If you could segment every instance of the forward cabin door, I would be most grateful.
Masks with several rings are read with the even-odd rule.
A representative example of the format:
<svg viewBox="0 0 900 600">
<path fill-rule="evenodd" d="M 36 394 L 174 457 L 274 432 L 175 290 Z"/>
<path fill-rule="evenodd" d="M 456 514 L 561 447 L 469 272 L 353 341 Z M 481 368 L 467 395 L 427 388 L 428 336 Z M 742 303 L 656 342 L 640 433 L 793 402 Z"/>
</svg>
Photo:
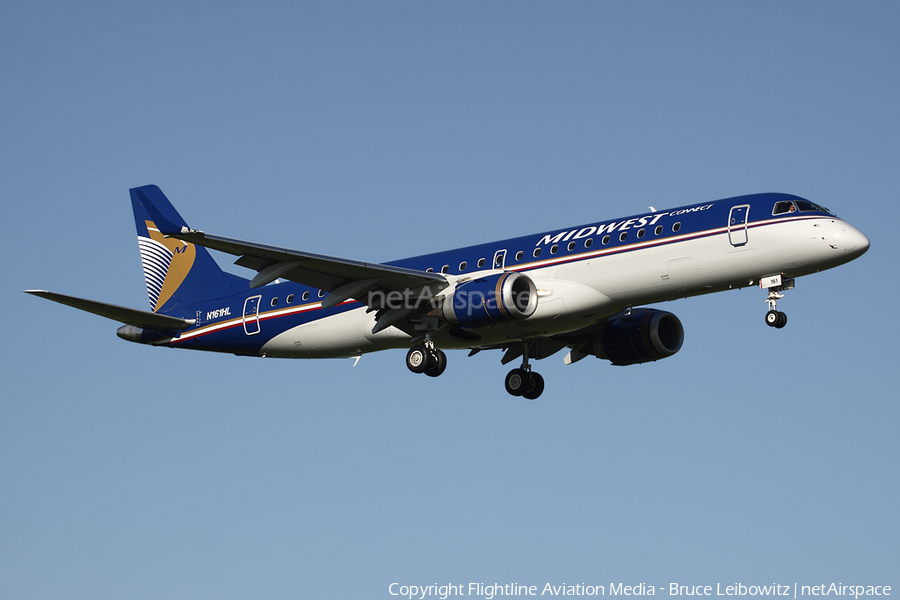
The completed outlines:
<svg viewBox="0 0 900 600">
<path fill-rule="evenodd" d="M 747 224 L 749 213 L 749 205 L 741 205 L 732 207 L 729 214 L 728 233 L 730 242 L 732 246 L 741 246 L 747 244 L 748 240 L 747 229 Z"/>
</svg>

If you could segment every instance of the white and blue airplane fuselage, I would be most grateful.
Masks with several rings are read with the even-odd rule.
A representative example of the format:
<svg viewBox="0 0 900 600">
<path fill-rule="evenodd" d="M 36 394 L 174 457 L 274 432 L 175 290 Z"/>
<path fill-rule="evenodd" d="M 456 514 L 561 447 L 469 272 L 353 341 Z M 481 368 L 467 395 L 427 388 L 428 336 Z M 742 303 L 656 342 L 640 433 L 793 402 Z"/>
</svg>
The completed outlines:
<svg viewBox="0 0 900 600">
<path fill-rule="evenodd" d="M 504 363 L 520 358 L 523 365 L 507 374 L 506 387 L 509 393 L 535 399 L 543 389 L 543 378 L 531 369 L 529 359 L 541 359 L 567 348 L 566 364 L 592 355 L 622 365 L 658 360 L 679 351 L 684 336 L 681 324 L 672 313 L 638 306 L 754 285 L 768 290 L 766 323 L 780 329 L 788 319 L 776 306 L 795 278 L 838 266 L 862 255 L 870 244 L 865 235 L 821 206 L 794 195 L 772 193 L 743 196 L 562 229 L 381 264 L 359 262 L 219 237 L 189 228 L 156 185 L 130 190 L 151 311 L 139 311 L 42 291 L 29 292 L 123 322 L 119 336 L 140 343 L 249 355 L 288 358 L 357 357 L 365 353 L 394 348 L 407 348 L 407 366 L 411 371 L 438 377 L 447 365 L 443 349 L 505 349 Z M 221 271 L 206 248 L 239 256 L 237 264 L 257 271 L 249 280 Z"/>
</svg>

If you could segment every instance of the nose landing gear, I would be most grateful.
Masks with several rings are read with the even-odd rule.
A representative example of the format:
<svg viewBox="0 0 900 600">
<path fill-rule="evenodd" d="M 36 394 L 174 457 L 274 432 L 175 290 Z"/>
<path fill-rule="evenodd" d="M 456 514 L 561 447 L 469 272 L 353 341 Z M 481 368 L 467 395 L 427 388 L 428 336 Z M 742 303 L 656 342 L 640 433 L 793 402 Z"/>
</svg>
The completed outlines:
<svg viewBox="0 0 900 600">
<path fill-rule="evenodd" d="M 783 279 L 781 275 L 764 278 L 760 280 L 760 288 L 769 290 L 766 302 L 768 305 L 769 309 L 765 316 L 765 321 L 768 326 L 780 329 L 786 325 L 787 321 L 787 315 L 777 310 L 777 301 L 785 296 L 780 292 L 794 288 L 794 279 L 787 278 Z"/>
</svg>

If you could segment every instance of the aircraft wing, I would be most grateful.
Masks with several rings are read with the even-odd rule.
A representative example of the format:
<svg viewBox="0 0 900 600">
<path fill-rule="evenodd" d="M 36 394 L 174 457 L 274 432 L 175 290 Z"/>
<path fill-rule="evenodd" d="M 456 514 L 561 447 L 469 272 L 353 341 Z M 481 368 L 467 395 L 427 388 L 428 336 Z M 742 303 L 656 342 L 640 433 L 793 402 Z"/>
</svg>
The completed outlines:
<svg viewBox="0 0 900 600">
<path fill-rule="evenodd" d="M 234 264 L 252 269 L 258 272 L 251 282 L 251 287 L 258 287 L 280 278 L 286 279 L 328 291 L 330 300 L 325 307 L 337 305 L 350 297 L 363 302 L 367 292 L 376 289 L 391 291 L 417 290 L 428 286 L 434 294 L 448 286 L 446 279 L 439 275 L 416 270 L 374 263 L 368 263 L 264 245 L 193 231 L 170 236 L 240 257 Z"/>
<path fill-rule="evenodd" d="M 375 290 L 404 292 L 411 291 L 417 297 L 426 290 L 432 297 L 450 284 L 442 275 L 407 268 L 351 260 L 266 245 L 208 234 L 184 226 L 180 227 L 166 219 L 144 193 L 138 192 L 142 197 L 142 201 L 162 234 L 240 257 L 234 264 L 256 270 L 258 274 L 251 280 L 250 287 L 259 287 L 281 278 L 324 290 L 330 293 L 322 300 L 323 307 L 328 308 L 351 298 L 368 305 L 368 294 Z M 387 314 L 381 312 L 379 320 Z"/>
<path fill-rule="evenodd" d="M 182 331 L 194 323 L 194 319 L 184 319 L 90 300 L 39 290 L 28 290 L 24 292 L 40 297 L 117 321 L 129 325 L 144 329 L 162 331 Z"/>
</svg>

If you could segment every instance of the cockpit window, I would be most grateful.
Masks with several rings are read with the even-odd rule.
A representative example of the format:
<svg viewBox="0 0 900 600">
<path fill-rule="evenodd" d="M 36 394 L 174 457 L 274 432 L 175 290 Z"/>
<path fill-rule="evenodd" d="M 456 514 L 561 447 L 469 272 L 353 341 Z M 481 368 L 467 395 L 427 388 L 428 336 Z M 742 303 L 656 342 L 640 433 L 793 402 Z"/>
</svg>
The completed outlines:
<svg viewBox="0 0 900 600">
<path fill-rule="evenodd" d="M 828 213 L 828 210 L 812 202 L 805 200 L 797 200 L 796 202 L 801 212 L 823 212 Z"/>
<path fill-rule="evenodd" d="M 780 201 L 776 202 L 772 214 L 775 215 L 796 212 L 797 209 L 793 202 L 789 201 Z"/>
</svg>

